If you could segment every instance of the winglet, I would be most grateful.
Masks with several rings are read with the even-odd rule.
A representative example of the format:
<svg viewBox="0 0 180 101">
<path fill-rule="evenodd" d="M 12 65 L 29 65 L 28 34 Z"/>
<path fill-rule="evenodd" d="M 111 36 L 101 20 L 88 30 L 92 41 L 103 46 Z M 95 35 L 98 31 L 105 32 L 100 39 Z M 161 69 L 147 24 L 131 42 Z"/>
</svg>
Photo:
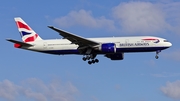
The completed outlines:
<svg viewBox="0 0 180 101">
<path fill-rule="evenodd" d="M 49 28 L 60 33 L 60 30 L 52 26 L 48 26 Z"/>
<path fill-rule="evenodd" d="M 49 28 L 53 28 L 53 26 L 48 26 Z"/>
</svg>

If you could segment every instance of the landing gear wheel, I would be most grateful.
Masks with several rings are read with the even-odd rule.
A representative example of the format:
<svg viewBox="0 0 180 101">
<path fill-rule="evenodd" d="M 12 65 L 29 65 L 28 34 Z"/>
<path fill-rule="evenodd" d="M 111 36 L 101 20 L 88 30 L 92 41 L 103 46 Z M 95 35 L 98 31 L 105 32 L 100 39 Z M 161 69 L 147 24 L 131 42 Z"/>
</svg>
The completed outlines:
<svg viewBox="0 0 180 101">
<path fill-rule="evenodd" d="M 95 59 L 95 62 L 98 63 L 100 61 L 97 59 Z"/>
<path fill-rule="evenodd" d="M 155 58 L 158 59 L 159 58 L 156 54 Z"/>
<path fill-rule="evenodd" d="M 85 61 L 88 59 L 85 57 L 82 58 L 84 62 Z"/>
<path fill-rule="evenodd" d="M 88 61 L 89 60 L 92 58 L 89 56 L 86 57 Z"/>
<path fill-rule="evenodd" d="M 161 50 L 157 50 L 156 53 L 156 54 L 155 58 L 158 59 L 159 58 L 158 54 L 162 51 Z"/>
<path fill-rule="evenodd" d="M 88 61 L 88 64 L 91 65 L 93 63 L 90 61 Z"/>
<path fill-rule="evenodd" d="M 94 64 L 95 62 L 95 60 L 90 61 Z"/>
</svg>

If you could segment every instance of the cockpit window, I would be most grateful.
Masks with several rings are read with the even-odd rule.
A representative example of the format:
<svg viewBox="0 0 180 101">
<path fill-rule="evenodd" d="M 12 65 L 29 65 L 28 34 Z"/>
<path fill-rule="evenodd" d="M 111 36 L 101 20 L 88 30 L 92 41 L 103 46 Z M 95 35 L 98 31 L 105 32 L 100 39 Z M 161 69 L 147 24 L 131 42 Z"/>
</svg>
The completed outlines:
<svg viewBox="0 0 180 101">
<path fill-rule="evenodd" d="M 168 42 L 168 40 L 164 40 L 164 42 Z"/>
</svg>

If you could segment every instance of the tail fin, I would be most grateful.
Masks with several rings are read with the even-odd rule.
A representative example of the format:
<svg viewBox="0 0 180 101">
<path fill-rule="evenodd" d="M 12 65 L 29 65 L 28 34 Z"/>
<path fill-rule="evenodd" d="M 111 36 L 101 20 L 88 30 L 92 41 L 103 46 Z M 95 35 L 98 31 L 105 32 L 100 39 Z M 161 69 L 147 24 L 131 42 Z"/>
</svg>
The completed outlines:
<svg viewBox="0 0 180 101">
<path fill-rule="evenodd" d="M 17 18 L 14 18 L 16 23 L 21 36 L 23 41 L 26 42 L 33 42 L 38 40 L 42 40 L 38 34 L 32 29 L 31 30 L 30 26 L 27 25 L 29 24 L 25 24 L 27 23 L 23 21 L 20 17 L 15 17 Z"/>
</svg>

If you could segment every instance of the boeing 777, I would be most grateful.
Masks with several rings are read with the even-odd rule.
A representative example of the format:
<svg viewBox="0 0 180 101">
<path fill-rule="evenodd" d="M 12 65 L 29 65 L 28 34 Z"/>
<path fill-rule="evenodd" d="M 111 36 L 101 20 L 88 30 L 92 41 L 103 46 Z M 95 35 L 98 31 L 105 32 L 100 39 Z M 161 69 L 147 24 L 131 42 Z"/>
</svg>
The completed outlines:
<svg viewBox="0 0 180 101">
<path fill-rule="evenodd" d="M 58 55 L 63 55 L 72 54 L 83 55 L 83 60 L 86 61 L 88 60 L 88 64 L 92 64 L 97 63 L 100 61 L 95 57 L 98 55 L 103 55 L 108 58 L 112 60 L 123 60 L 124 58 L 124 53 L 135 52 L 156 52 L 156 54 L 155 58 L 158 59 L 158 55 L 160 51 L 168 48 L 173 45 L 165 39 L 163 38 L 151 36 L 144 36 L 124 37 L 113 37 L 93 38 L 85 38 L 71 33 L 57 28 L 52 26 L 47 26 L 51 29 L 59 33 L 63 38 L 61 39 L 54 39 L 44 40 L 25 22 L 19 17 L 16 17 L 15 20 L 16 23 L 21 36 L 23 41 L 19 41 L 11 39 L 7 39 L 7 41 L 14 43 L 14 47 L 17 48 L 39 52 Z"/>
</svg>

